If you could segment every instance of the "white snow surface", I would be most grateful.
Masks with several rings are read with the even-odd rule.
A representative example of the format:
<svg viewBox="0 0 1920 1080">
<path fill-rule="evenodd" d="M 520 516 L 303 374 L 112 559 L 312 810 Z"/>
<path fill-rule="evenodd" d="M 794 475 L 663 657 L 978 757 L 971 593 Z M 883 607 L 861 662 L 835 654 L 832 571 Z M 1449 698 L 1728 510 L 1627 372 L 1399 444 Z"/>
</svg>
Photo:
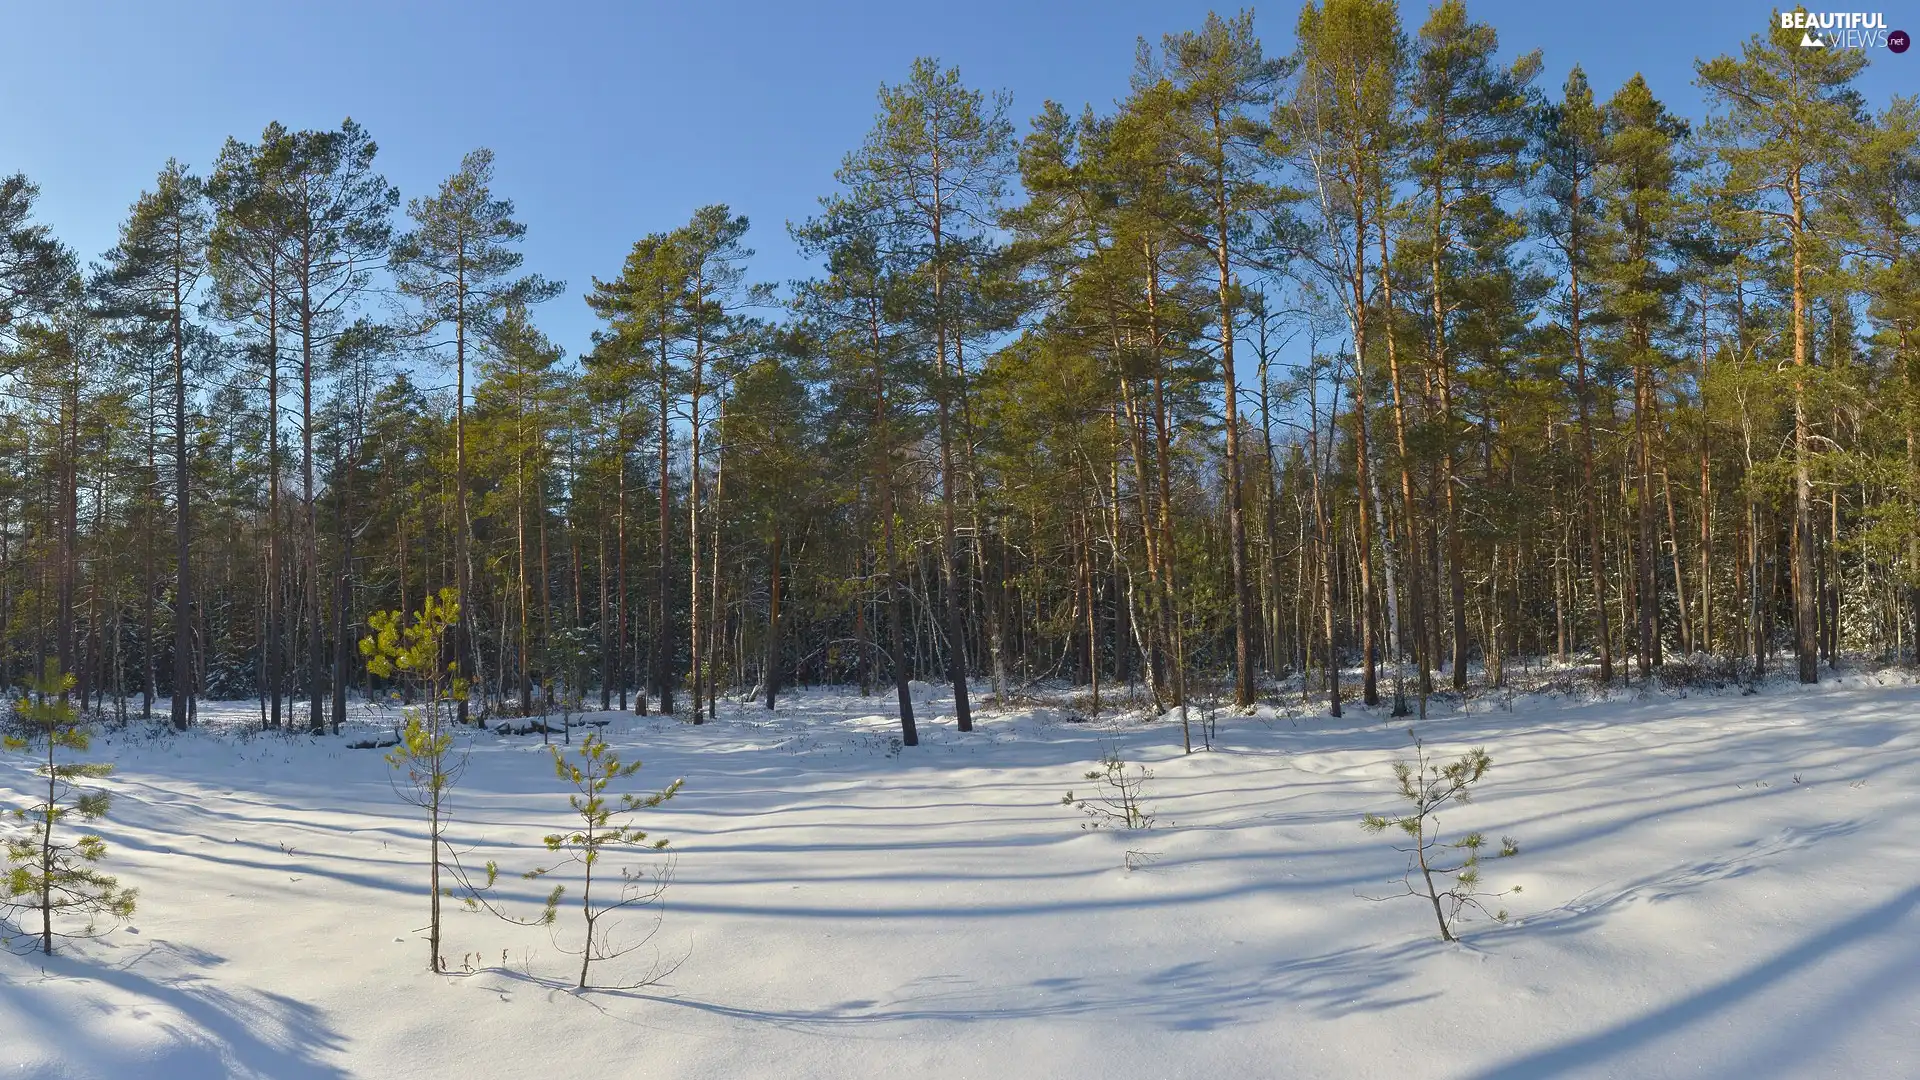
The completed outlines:
<svg viewBox="0 0 1920 1080">
<path fill-rule="evenodd" d="M 645 760 L 635 788 L 685 777 L 684 793 L 642 818 L 678 854 L 655 945 L 595 974 L 611 983 L 681 960 L 661 985 L 576 994 L 575 963 L 543 931 L 449 908 L 445 952 L 462 976 L 426 972 L 424 822 L 394 796 L 382 751 L 346 747 L 393 718 L 365 714 L 340 738 L 248 733 L 256 703 L 204 707 L 204 726 L 178 737 L 138 725 L 98 736 L 92 756 L 117 763 L 106 867 L 142 894 L 130 924 L 54 957 L 0 955 L 0 1076 L 47 1078 L 797 1078 L 1170 1078 L 1920 1077 L 1920 690 L 1898 674 L 1855 674 L 1815 687 L 1698 695 L 1537 696 L 1430 717 L 1420 731 L 1437 756 L 1484 745 L 1495 760 L 1474 803 L 1443 815 L 1443 832 L 1515 836 L 1522 854 L 1486 864 L 1486 886 L 1522 885 L 1509 923 L 1472 922 L 1460 944 L 1442 944 L 1424 901 L 1369 902 L 1397 888 L 1406 858 L 1357 826 L 1363 813 L 1397 809 L 1390 764 L 1407 753 L 1405 722 L 1356 708 L 1345 719 L 1262 714 L 1223 720 L 1213 751 L 1183 755 L 1177 722 L 1069 722 L 1062 708 L 984 712 L 970 736 L 953 731 L 949 698 L 920 686 L 922 746 L 897 750 L 890 694 L 803 690 L 778 709 L 723 702 L 718 723 L 597 713 L 616 748 Z M 541 836 L 566 824 L 566 799 L 537 736 L 478 734 L 454 805 L 469 865 L 499 859 L 507 905 L 531 916 L 544 890 L 509 875 L 542 864 Z M 1110 747 L 1150 768 L 1151 831 L 1088 830 L 1061 798 Z M 26 792 L 29 764 L 10 754 L 0 795 Z M 560 943 L 572 946 L 578 917 L 563 909 Z"/>
</svg>

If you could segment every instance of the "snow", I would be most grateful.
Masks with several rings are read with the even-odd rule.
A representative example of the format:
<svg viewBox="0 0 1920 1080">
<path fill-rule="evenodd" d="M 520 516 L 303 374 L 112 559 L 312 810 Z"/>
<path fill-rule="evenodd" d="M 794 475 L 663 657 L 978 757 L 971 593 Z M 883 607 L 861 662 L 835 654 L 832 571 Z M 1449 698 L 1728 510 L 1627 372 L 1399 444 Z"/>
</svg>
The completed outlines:
<svg viewBox="0 0 1920 1080">
<path fill-rule="evenodd" d="M 682 963 L 660 986 L 579 995 L 568 989 L 575 964 L 541 931 L 451 909 L 445 954 L 469 976 L 425 972 L 423 825 L 393 794 L 381 751 L 345 747 L 391 719 L 364 714 L 342 738 L 245 734 L 255 703 L 205 707 L 206 727 L 175 737 L 136 726 L 98 739 L 95 756 L 116 762 L 108 870 L 142 891 L 138 914 L 118 932 L 56 958 L 0 956 L 0 1075 L 56 1078 L 526 1078 L 1463 1077 L 1920 1077 L 1920 850 L 1908 832 L 1920 809 L 1920 689 L 1893 675 L 1858 674 L 1815 688 L 1703 695 L 1523 696 L 1421 721 L 1430 751 L 1443 756 L 1484 744 L 1495 760 L 1475 803 L 1443 815 L 1443 832 L 1515 836 L 1521 856 L 1486 864 L 1487 886 L 1521 885 L 1509 923 L 1473 922 L 1459 945 L 1443 944 L 1422 901 L 1368 902 L 1396 888 L 1405 859 L 1356 824 L 1364 812 L 1396 810 L 1390 764 L 1408 750 L 1403 722 L 1357 709 L 1341 720 L 1274 713 L 1223 721 L 1214 751 L 1182 756 L 1177 723 L 1069 723 L 1058 708 L 987 713 L 962 737 L 934 689 L 922 686 L 921 747 L 898 749 L 887 696 L 807 690 L 777 711 L 723 703 L 717 724 L 598 714 L 615 746 L 645 760 L 640 787 L 685 777 L 685 792 L 643 819 L 679 853 L 656 942 L 660 964 Z M 512 873 L 541 864 L 539 837 L 564 824 L 566 801 L 536 736 L 477 735 L 456 802 L 455 837 Z M 1150 832 L 1089 831 L 1061 798 L 1110 747 L 1149 767 Z M 502 874 L 510 907 L 530 916 L 542 890 Z M 610 981 L 644 972 L 652 953 L 598 973 Z M 27 765 L 14 760 L 0 786 L 22 789 Z"/>
</svg>

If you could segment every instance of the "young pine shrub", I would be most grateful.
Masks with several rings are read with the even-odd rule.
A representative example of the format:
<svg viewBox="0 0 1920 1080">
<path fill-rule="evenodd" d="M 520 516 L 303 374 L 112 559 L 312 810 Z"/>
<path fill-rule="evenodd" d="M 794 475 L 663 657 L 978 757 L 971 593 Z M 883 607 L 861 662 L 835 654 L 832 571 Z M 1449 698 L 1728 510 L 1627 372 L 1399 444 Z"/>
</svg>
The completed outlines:
<svg viewBox="0 0 1920 1080">
<path fill-rule="evenodd" d="M 46 782 L 44 800 L 14 809 L 11 815 L 26 828 L 24 833 L 6 841 L 8 871 L 0 897 L 12 912 L 35 912 L 39 919 L 39 950 L 51 956 L 55 938 L 99 937 L 101 915 L 118 922 L 134 913 L 136 892 L 93 868 L 106 854 L 105 841 L 90 832 L 71 837 L 63 826 L 71 818 L 94 822 L 108 813 L 110 797 L 106 791 L 80 786 L 78 781 L 103 779 L 114 772 L 111 764 L 61 761 L 62 753 L 85 753 L 91 740 L 66 692 L 74 685 L 74 677 L 61 671 L 57 660 L 48 659 L 41 675 L 28 681 L 27 695 L 14 704 L 17 733 L 4 737 L 5 749 L 32 754 L 39 762 L 34 772 Z M 82 917 L 85 925 L 67 932 L 55 932 L 55 918 Z"/>
<path fill-rule="evenodd" d="M 1118 827 L 1131 830 L 1151 828 L 1154 818 L 1145 811 L 1142 800 L 1144 787 L 1153 777 L 1152 771 L 1144 766 L 1126 763 L 1117 750 L 1111 750 L 1101 759 L 1099 767 L 1085 773 L 1083 778 L 1097 785 L 1092 796 L 1078 796 L 1070 790 L 1060 802 L 1078 808 L 1090 818 L 1082 828 Z"/>
<path fill-rule="evenodd" d="M 451 724 L 457 702 L 465 697 L 466 685 L 452 662 L 442 662 L 444 644 L 461 616 L 457 590 L 447 588 L 426 597 L 422 608 L 409 621 L 402 611 L 375 613 L 369 621 L 374 632 L 358 644 L 371 672 L 383 678 L 398 678 L 408 685 L 415 703 L 405 707 L 406 721 L 396 746 L 385 758 L 395 773 L 391 778 L 396 793 L 404 801 L 424 811 L 428 821 L 430 917 L 428 927 L 431 971 L 442 974 L 447 968 L 442 952 L 442 899 L 455 893 L 442 882 L 449 873 L 458 881 L 458 865 L 446 842 L 450 793 L 466 766 L 466 754 L 456 750 Z"/>
<path fill-rule="evenodd" d="M 1377 901 L 1409 896 L 1426 898 L 1430 903 L 1444 941 L 1456 941 L 1455 928 L 1469 908 L 1504 923 L 1507 911 L 1488 911 L 1483 902 L 1521 892 L 1519 885 L 1496 893 L 1480 890 L 1480 857 L 1486 841 L 1478 831 L 1446 844 L 1438 837 L 1438 813 L 1447 806 L 1470 803 L 1473 788 L 1493 765 L 1484 748 L 1475 748 L 1444 767 L 1428 759 L 1419 736 L 1410 729 L 1416 757 L 1414 763 L 1396 762 L 1393 768 L 1401 796 L 1412 809 L 1399 815 L 1365 815 L 1361 825 L 1371 835 L 1398 828 L 1412 843 L 1395 848 L 1408 854 L 1408 866 L 1402 880 L 1406 892 L 1386 897 L 1365 897 Z M 1513 838 L 1503 838 L 1497 857 L 1506 858 L 1519 853 Z"/>
<path fill-rule="evenodd" d="M 577 627 L 566 627 L 553 632 L 546 648 L 546 665 L 558 676 L 547 679 L 545 699 L 556 704 L 561 708 L 563 740 L 570 747 L 573 718 L 584 712 L 585 674 L 588 667 L 589 651 L 584 633 Z M 551 743 L 544 728 L 545 711 L 543 711 L 543 743 Z"/>
<path fill-rule="evenodd" d="M 580 820 L 572 831 L 550 834 L 543 839 L 549 852 L 566 856 L 561 862 L 523 874 L 527 880 L 538 879 L 568 864 L 578 864 L 583 876 L 579 905 L 583 926 L 578 988 L 588 990 L 591 964 L 622 957 L 648 944 L 658 926 L 658 915 L 651 930 L 636 939 L 616 939 L 614 916 L 630 909 L 653 905 L 663 895 L 671 876 L 670 862 L 651 874 L 624 866 L 611 894 L 595 895 L 596 883 L 607 884 L 598 870 L 603 856 L 623 850 L 658 851 L 668 847 L 667 839 L 650 839 L 646 832 L 628 823 L 628 815 L 660 805 L 678 794 L 684 781 L 677 779 L 663 789 L 646 795 L 621 794 L 615 802 L 607 793 L 610 786 L 633 775 L 643 766 L 640 761 L 624 762 L 597 732 L 589 732 L 570 756 L 557 747 L 549 746 L 557 777 L 570 787 L 569 805 Z M 557 885 L 546 900 L 545 921 L 553 926 L 566 887 Z M 662 972 L 657 971 L 624 989 L 656 981 Z"/>
</svg>

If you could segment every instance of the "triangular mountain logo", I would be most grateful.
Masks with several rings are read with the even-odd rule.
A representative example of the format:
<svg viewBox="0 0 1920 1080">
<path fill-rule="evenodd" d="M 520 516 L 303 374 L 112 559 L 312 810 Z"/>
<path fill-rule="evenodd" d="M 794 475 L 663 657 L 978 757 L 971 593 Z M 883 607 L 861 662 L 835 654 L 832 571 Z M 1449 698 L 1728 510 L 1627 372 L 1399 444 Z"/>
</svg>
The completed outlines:
<svg viewBox="0 0 1920 1080">
<path fill-rule="evenodd" d="M 1821 40 L 1807 32 L 1803 32 L 1802 40 L 1800 43 L 1801 47 L 1818 48 L 1824 47 Z"/>
</svg>

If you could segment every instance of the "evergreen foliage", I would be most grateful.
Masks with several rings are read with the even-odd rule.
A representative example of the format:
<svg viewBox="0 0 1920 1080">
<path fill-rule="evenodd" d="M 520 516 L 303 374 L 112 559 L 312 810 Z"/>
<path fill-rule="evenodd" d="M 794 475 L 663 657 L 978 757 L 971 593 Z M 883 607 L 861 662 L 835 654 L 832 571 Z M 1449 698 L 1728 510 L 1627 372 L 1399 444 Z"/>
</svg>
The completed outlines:
<svg viewBox="0 0 1920 1080">
<path fill-rule="evenodd" d="M 6 840 L 7 871 L 0 900 L 11 914 L 30 912 L 38 917 L 38 945 L 43 954 L 52 955 L 56 938 L 87 938 L 106 932 L 98 924 L 102 916 L 116 923 L 133 915 L 137 890 L 122 888 L 114 878 L 94 868 L 108 854 L 104 840 L 94 833 L 71 834 L 70 821 L 92 822 L 105 817 L 110 805 L 110 793 L 79 781 L 106 779 L 115 771 L 111 764 L 66 760 L 66 755 L 86 753 L 91 738 L 69 696 L 76 681 L 49 658 L 38 676 L 27 679 L 25 694 L 13 703 L 13 732 L 5 736 L 4 749 L 30 754 L 37 759 L 35 773 L 47 784 L 42 800 L 12 809 L 11 815 L 26 831 Z M 56 919 L 84 918 L 84 926 L 56 930 Z"/>
<path fill-rule="evenodd" d="M 372 611 L 407 610 L 451 584 L 467 614 L 450 628 L 456 719 L 533 714 L 544 682 L 620 707 L 711 717 L 720 696 L 814 682 L 893 683 L 903 747 L 919 743 L 912 680 L 951 685 L 955 725 L 1045 679 L 1067 680 L 1094 702 L 1189 718 L 1197 690 L 1228 678 L 1234 708 L 1290 691 L 1336 715 L 1348 698 L 1414 712 L 1432 696 L 1503 688 L 1520 662 L 1551 654 L 1563 680 L 1759 679 L 1786 651 L 1804 680 L 1851 654 L 1892 661 L 1920 656 L 1920 262 L 1920 113 L 1909 99 L 1863 100 L 1860 50 L 1806 48 L 1774 26 L 1697 65 L 1706 113 L 1678 116 L 1676 92 L 1639 77 L 1599 88 L 1576 66 L 1551 94 L 1536 87 L 1543 62 L 1453 0 L 1411 22 L 1388 0 L 1313 0 L 1267 23 L 1241 11 L 1140 44 L 1124 94 L 1110 105 L 1036 102 L 1023 129 L 1011 100 L 929 57 L 905 65 L 791 237 L 814 269 L 781 300 L 756 278 L 750 222 L 720 202 L 618 244 L 586 297 L 602 328 L 587 342 L 552 341 L 537 312 L 562 286 L 525 270 L 533 240 L 486 149 L 408 201 L 381 177 L 373 134 L 353 121 L 310 131 L 273 123 L 219 148 L 204 177 L 170 161 L 129 208 L 115 243 L 88 268 L 35 215 L 38 190 L 25 176 L 0 177 L 0 683 L 58 658 L 80 711 L 143 716 L 168 697 L 182 728 L 203 695 L 260 696 L 263 727 L 338 727 L 353 689 L 383 680 L 352 647 Z"/>
<path fill-rule="evenodd" d="M 1419 735 L 1410 729 L 1416 758 L 1412 763 L 1395 762 L 1394 772 L 1401 797 L 1412 809 L 1393 815 L 1368 814 L 1362 821 L 1363 830 L 1373 835 L 1397 828 L 1411 843 L 1398 849 L 1408 854 L 1408 868 L 1402 879 L 1408 895 L 1429 900 L 1443 940 L 1456 941 L 1455 930 L 1469 908 L 1504 923 L 1508 913 L 1503 909 L 1488 913 L 1482 902 L 1521 892 L 1519 885 L 1494 893 L 1480 889 L 1480 856 L 1486 842 L 1482 833 L 1472 832 L 1448 844 L 1438 835 L 1439 813 L 1447 807 L 1470 803 L 1474 787 L 1493 764 L 1483 748 L 1476 748 L 1443 765 L 1428 758 Z M 1519 854 L 1517 843 L 1511 838 L 1503 838 L 1496 857 L 1505 858 Z"/>
<path fill-rule="evenodd" d="M 677 779 L 658 791 L 642 795 L 622 793 L 615 798 L 607 789 L 639 771 L 642 761 L 624 761 L 597 732 L 590 732 L 571 754 L 549 746 L 556 775 L 570 790 L 567 802 L 580 821 L 572 830 L 548 835 L 543 839 L 548 852 L 565 857 L 561 862 L 525 873 L 524 878 L 535 880 L 570 864 L 578 866 L 582 879 L 579 901 L 582 928 L 577 989 L 588 990 L 592 963 L 624 957 L 647 944 L 653 936 L 653 930 L 636 939 L 619 938 L 616 914 L 658 903 L 670 880 L 671 863 L 651 874 L 642 869 L 622 866 L 612 896 L 595 896 L 596 872 L 604 856 L 625 851 L 661 851 L 669 845 L 666 838 L 651 839 L 647 832 L 629 823 L 631 813 L 658 807 L 681 791 L 683 780 Z M 547 898 L 543 922 L 554 925 L 566 886 L 557 884 Z M 663 973 L 656 971 L 638 984 L 652 981 Z M 606 888 L 605 872 L 600 873 L 600 884 Z"/>
<path fill-rule="evenodd" d="M 431 971 L 447 970 L 442 950 L 442 897 L 456 895 L 452 886 L 443 885 L 443 871 L 464 885 L 456 859 L 445 838 L 452 790 L 467 765 L 466 753 L 456 745 L 453 708 L 468 692 L 456 662 L 445 659 L 452 628 L 458 625 L 461 613 L 457 591 L 447 588 L 424 598 L 423 607 L 410 618 L 400 611 L 378 612 L 368 621 L 374 633 L 360 640 L 360 651 L 374 676 L 404 680 L 414 690 L 415 702 L 407 707 L 396 747 L 387 755 L 397 795 L 426 814 L 428 827 L 429 905 L 428 939 Z"/>
<path fill-rule="evenodd" d="M 1151 828 L 1155 818 L 1144 809 L 1143 800 L 1145 786 L 1154 776 L 1147 766 L 1127 763 L 1114 748 L 1102 758 L 1097 768 L 1085 772 L 1082 778 L 1096 785 L 1093 795 L 1078 796 L 1070 790 L 1061 800 L 1062 805 L 1074 806 L 1090 818 L 1082 827 L 1089 829 L 1112 827 L 1130 830 Z"/>
</svg>

